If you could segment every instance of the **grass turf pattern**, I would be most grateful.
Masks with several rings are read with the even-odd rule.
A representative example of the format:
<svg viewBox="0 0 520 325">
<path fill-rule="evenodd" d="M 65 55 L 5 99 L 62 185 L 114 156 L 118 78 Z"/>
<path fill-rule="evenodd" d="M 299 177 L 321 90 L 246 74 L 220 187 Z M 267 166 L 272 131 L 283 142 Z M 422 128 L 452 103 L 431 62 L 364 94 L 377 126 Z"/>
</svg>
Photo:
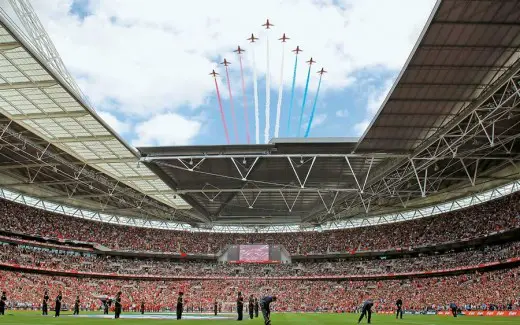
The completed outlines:
<svg viewBox="0 0 520 325">
<path fill-rule="evenodd" d="M 455 318 L 445 316 L 429 315 L 407 315 L 401 320 L 396 320 L 394 316 L 373 314 L 372 320 L 372 324 L 379 325 L 394 325 L 398 324 L 409 325 L 444 325 L 461 324 L 482 325 L 486 324 L 503 325 L 508 325 L 519 324 L 520 319 L 517 317 L 475 317 L 463 316 Z M 55 325 L 64 324 L 79 325 L 102 324 L 113 324 L 116 320 L 91 317 L 74 317 L 69 313 L 65 313 L 59 318 L 54 318 L 51 316 L 44 317 L 35 312 L 14 312 L 10 311 L 4 316 L 0 316 L 0 324 L 4 325 L 37 324 Z M 328 324 L 332 325 L 357 324 L 358 314 L 303 314 L 281 313 L 272 313 L 272 325 L 300 325 L 304 324 L 309 325 L 315 325 Z M 119 319 L 117 323 L 146 325 L 151 324 L 163 324 L 178 321 L 169 319 L 137 319 Z M 225 325 L 238 323 L 234 318 L 229 320 L 215 319 L 187 319 L 182 321 L 191 325 L 212 324 Z M 241 323 L 258 325 L 263 324 L 263 319 L 260 317 L 252 320 L 246 319 Z M 82 316 L 94 316 L 101 315 L 101 313 L 83 313 Z M 138 313 L 125 313 L 129 316 L 131 315 L 138 317 Z M 366 324 L 366 320 L 363 320 L 361 324 Z"/>
</svg>

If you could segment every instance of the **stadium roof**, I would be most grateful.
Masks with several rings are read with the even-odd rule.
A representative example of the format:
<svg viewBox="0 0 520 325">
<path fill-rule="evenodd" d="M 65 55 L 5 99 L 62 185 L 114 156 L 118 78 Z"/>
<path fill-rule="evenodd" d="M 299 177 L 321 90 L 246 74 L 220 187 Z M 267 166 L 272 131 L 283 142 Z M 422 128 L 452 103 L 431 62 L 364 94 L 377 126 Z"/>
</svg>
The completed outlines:
<svg viewBox="0 0 520 325">
<path fill-rule="evenodd" d="M 90 107 L 73 82 L 48 63 L 43 49 L 36 46 L 2 12 L 0 16 L 0 112 L 3 116 L 0 122 L 1 134 L 0 171 L 3 175 L 1 186 L 56 201 L 119 213 L 156 218 L 171 218 L 177 209 L 191 209 L 188 205 L 146 167 L 139 164 L 137 152 L 123 141 Z M 102 186 L 92 178 L 106 177 L 106 183 Z M 150 204 L 163 211 L 159 214 L 150 209 Z M 179 214 L 180 219 L 188 214 Z"/>
<path fill-rule="evenodd" d="M 437 3 L 415 48 L 372 124 L 359 141 L 285 139 L 265 145 L 246 146 L 139 148 L 143 162 L 147 165 L 202 215 L 219 224 L 316 223 L 368 214 L 376 214 L 422 206 L 499 185 L 518 178 L 519 137 L 520 4 L 515 1 L 479 1 L 447 0 Z"/>
<path fill-rule="evenodd" d="M 30 21 L 23 21 L 30 31 L 27 37 L 0 11 L 0 112 L 5 117 L 0 123 L 0 160 L 1 186 L 48 200 L 134 218 L 169 220 L 193 224 L 319 224 L 330 221 L 416 208 L 499 186 L 519 177 L 520 85 L 520 6 L 517 1 L 483 1 L 446 0 L 438 1 L 423 32 L 403 70 L 372 124 L 361 139 L 276 139 L 267 145 L 201 146 L 165 148 L 140 148 L 142 165 L 138 166 L 139 154 L 130 147 L 94 113 L 63 66 L 44 30 Z"/>
<path fill-rule="evenodd" d="M 518 60 L 520 41 L 520 5 L 517 1 L 459 0 L 438 1 L 415 47 L 377 115 L 365 132 L 355 151 L 369 151 L 400 152 L 413 150 L 423 142 L 428 140 L 460 113 L 471 105 Z"/>
</svg>

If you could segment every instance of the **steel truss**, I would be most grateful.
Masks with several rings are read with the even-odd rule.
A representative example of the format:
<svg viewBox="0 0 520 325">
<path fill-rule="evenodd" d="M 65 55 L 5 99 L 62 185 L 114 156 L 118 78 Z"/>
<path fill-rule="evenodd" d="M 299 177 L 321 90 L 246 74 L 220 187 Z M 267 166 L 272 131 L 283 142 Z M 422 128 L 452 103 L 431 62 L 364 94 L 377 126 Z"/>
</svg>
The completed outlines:
<svg viewBox="0 0 520 325">
<path fill-rule="evenodd" d="M 118 211 L 132 211 L 147 219 L 155 219 L 159 218 L 170 220 L 175 217 L 181 218 L 181 220 L 193 222 L 193 217 L 198 222 L 207 220 L 195 217 L 188 211 L 179 210 L 160 204 L 146 195 L 126 186 L 118 181 L 113 180 L 90 168 L 83 163 L 72 162 L 64 158 L 51 147 L 51 143 L 47 143 L 45 146 L 34 142 L 34 141 L 15 129 L 11 120 L 8 124 L 0 123 L 0 155 L 7 157 L 14 157 L 13 165 L 7 166 L 13 169 L 25 169 L 27 175 L 20 183 L 6 184 L 2 186 L 18 186 L 22 184 L 33 185 L 61 185 L 65 193 L 61 195 L 47 197 L 47 199 L 80 199 L 86 194 L 79 194 L 79 188 L 89 196 L 99 199 L 101 213 L 113 210 Z M 37 182 L 37 178 L 44 179 Z M 24 159 L 19 161 L 15 159 Z"/>
<path fill-rule="evenodd" d="M 382 164 L 365 185 L 371 193 L 363 195 L 361 186 L 359 195 L 352 197 L 342 197 L 347 201 L 332 218 L 337 219 L 359 212 L 361 206 L 366 214 L 370 212 L 368 206 L 372 200 L 387 196 L 397 197 L 405 209 L 410 198 L 418 197 L 414 191 L 403 197 L 403 190 L 415 188 L 423 198 L 429 194 L 438 192 L 442 182 L 451 177 L 445 171 L 449 170 L 451 174 L 462 170 L 471 187 L 475 187 L 480 178 L 489 176 L 490 171 L 481 172 L 479 164 L 487 160 L 500 160 L 504 162 L 502 168 L 509 164 L 514 168 L 511 178 L 520 178 L 519 164 L 520 154 L 514 150 L 520 136 L 520 59 L 507 72 L 461 112 L 450 121 L 426 142 L 418 146 L 414 153 L 405 159 L 391 161 L 386 164 Z"/>
<path fill-rule="evenodd" d="M 222 194 L 233 193 L 243 198 L 249 209 L 253 209 L 258 198 L 262 194 L 278 194 L 285 204 L 288 212 L 292 212 L 297 201 L 302 193 L 315 193 L 319 198 L 319 204 L 329 214 L 333 213 L 340 194 L 353 193 L 359 198 L 358 202 L 366 213 L 370 212 L 370 207 L 376 197 L 398 197 L 405 209 L 409 199 L 437 192 L 442 181 L 465 181 L 469 178 L 473 187 L 476 185 L 477 177 L 486 177 L 477 173 L 479 162 L 488 160 L 520 161 L 520 157 L 502 156 L 488 156 L 480 155 L 478 149 L 463 157 L 445 157 L 437 155 L 433 160 L 440 161 L 449 158 L 450 162 L 441 169 L 437 168 L 428 175 L 427 169 L 422 162 L 424 157 L 408 159 L 403 171 L 399 170 L 380 181 L 384 186 L 367 185 L 368 179 L 372 169 L 375 159 L 381 159 L 383 155 L 358 155 L 354 154 L 338 155 L 313 155 L 309 154 L 297 155 L 232 155 L 176 157 L 143 157 L 141 161 L 196 174 L 200 174 L 228 180 L 242 181 L 244 185 L 237 188 L 223 188 L 211 183 L 202 184 L 198 189 L 177 187 L 174 192 L 180 195 L 193 194 L 201 194 L 210 202 L 215 202 Z M 331 157 L 344 159 L 350 170 L 355 181 L 354 186 L 349 188 L 330 187 L 332 188 L 307 186 L 308 177 L 312 172 L 317 159 L 326 159 Z M 295 182 L 291 183 L 285 183 L 257 180 L 249 177 L 253 168 L 265 159 L 285 159 L 289 162 L 290 169 L 289 173 L 293 174 Z M 236 172 L 234 175 L 230 173 L 222 174 L 204 171 L 199 168 L 213 159 L 230 161 Z M 365 175 L 357 175 L 350 160 L 361 157 L 368 161 L 368 169 Z M 467 173 L 468 177 L 446 175 L 445 171 L 458 163 Z M 308 170 L 302 176 L 298 172 L 292 159 L 297 158 L 302 162 L 309 165 Z M 485 180 L 502 180 L 507 181 L 507 177 L 502 178 L 489 176 Z M 411 178 L 419 185 L 414 188 L 409 185 Z M 253 162 L 246 168 L 242 168 L 246 159 Z M 332 195 L 332 199 L 327 202 L 323 197 L 327 194 Z M 406 181 L 407 186 L 399 188 L 397 183 Z M 162 159 L 172 159 L 179 163 L 166 162 Z M 252 194 L 252 198 L 248 199 L 245 194 Z M 410 175 L 406 179 L 404 175 L 405 171 Z M 351 201 L 353 208 L 355 202 Z M 468 168 L 472 168 L 471 174 Z"/>
<path fill-rule="evenodd" d="M 317 194 L 316 207 L 304 221 L 337 222 L 342 219 L 358 215 L 364 216 L 361 220 L 370 220 L 365 216 L 375 211 L 374 207 L 380 206 L 380 200 L 387 200 L 387 206 L 396 202 L 406 209 L 411 200 L 437 193 L 446 181 L 464 181 L 476 189 L 481 181 L 497 180 L 489 170 L 479 168 L 488 160 L 500 160 L 519 171 L 519 153 L 514 150 L 518 144 L 519 116 L 519 61 L 497 81 L 486 87 L 482 95 L 454 117 L 425 143 L 419 145 L 412 154 L 390 155 L 354 153 L 336 156 L 344 159 L 354 178 L 354 186 L 347 188 L 308 187 L 307 181 L 317 159 L 334 156 L 330 155 L 277 155 L 271 152 L 254 155 L 203 155 L 170 157 L 177 160 L 179 165 L 168 164 L 169 167 L 196 173 L 202 173 L 220 178 L 245 182 L 244 186 L 237 188 L 220 188 L 215 184 L 202 184 L 200 189 L 176 189 L 178 194 L 200 193 L 211 202 L 216 200 L 224 193 L 233 193 L 246 201 L 248 208 L 253 209 L 261 193 L 279 194 L 291 214 L 296 202 L 301 194 L 310 193 Z M 31 142 L 30 147 L 38 146 L 37 153 L 29 156 L 30 163 L 27 167 L 27 184 L 36 184 L 41 173 L 61 175 L 68 198 L 80 197 L 77 193 L 80 186 L 104 192 L 98 196 L 107 199 L 102 209 L 108 209 L 107 203 L 117 196 L 121 205 L 126 205 L 128 209 L 140 209 L 147 203 L 151 215 L 176 216 L 176 209 L 165 211 L 165 207 L 156 204 L 146 196 L 93 172 L 84 165 L 59 160 L 47 152 L 50 145 Z M 28 0 L 8 0 L 24 25 L 30 43 L 51 69 L 65 81 L 75 93 L 87 103 L 88 101 L 66 69 L 52 42 L 34 12 Z M 284 184 L 251 179 L 252 170 L 265 159 L 278 158 L 281 156 L 289 162 L 295 183 Z M 201 167 L 210 159 L 230 159 L 236 170 L 235 175 L 202 172 Z M 353 169 L 352 160 L 366 158 L 368 169 L 362 173 Z M 294 165 L 298 159 L 310 166 L 306 175 L 300 175 Z M 185 217 L 208 223 L 212 222 L 203 215 L 187 213 Z M 11 121 L 0 126 L 1 138 L 9 133 Z M 23 145 L 14 147 L 6 143 L 4 150 L 15 150 L 25 152 Z M 151 162 L 153 158 L 144 157 L 143 162 Z M 248 161 L 249 166 L 245 167 L 240 161 Z M 505 182 L 510 177 L 505 177 L 501 182 Z M 166 163 L 157 161 L 157 165 Z"/>
<path fill-rule="evenodd" d="M 520 191 L 520 181 L 516 181 L 487 191 L 452 201 L 419 209 L 410 210 L 396 213 L 371 217 L 354 218 L 346 220 L 328 222 L 319 226 L 289 225 L 247 226 L 214 225 L 206 228 L 194 228 L 187 224 L 164 221 L 157 221 L 145 219 L 131 218 L 105 213 L 84 210 L 50 202 L 8 190 L 0 188 L 0 197 L 9 200 L 51 212 L 92 220 L 116 224 L 150 228 L 199 232 L 234 233 L 270 233 L 316 231 L 333 230 L 369 226 L 373 226 L 422 218 L 465 208 L 515 193 Z"/>
<path fill-rule="evenodd" d="M 328 221 L 378 213 L 387 209 L 396 210 L 408 209 L 410 202 L 418 198 L 424 198 L 444 190 L 450 191 L 450 186 L 461 186 L 474 192 L 479 191 L 481 185 L 491 181 L 501 184 L 520 178 L 520 153 L 518 139 L 520 133 L 520 60 L 492 84 L 476 100 L 470 103 L 442 127 L 411 154 L 352 153 L 338 154 L 283 154 L 268 151 L 251 154 L 230 153 L 186 155 L 151 155 L 140 158 L 143 163 L 155 165 L 166 170 L 171 169 L 210 177 L 215 180 L 196 187 L 183 188 L 182 182 L 173 189 L 180 195 L 201 195 L 209 201 L 222 203 L 220 211 L 235 198 L 242 198 L 248 209 L 255 209 L 261 195 L 277 196 L 285 205 L 287 216 L 294 212 L 297 200 L 305 193 L 315 193 L 315 208 L 301 221 L 322 223 Z M 316 169 L 317 160 L 339 158 L 343 159 L 354 180 L 350 187 L 308 185 L 309 176 L 322 172 Z M 275 159 L 279 161 L 286 160 L 288 168 L 286 175 L 293 175 L 292 181 L 279 181 L 275 178 L 263 179 L 255 178 L 255 169 L 264 162 Z M 231 170 L 213 171 L 213 160 L 218 160 L 219 165 L 230 165 Z M 514 169 L 508 176 L 496 174 L 508 166 Z M 225 199 L 217 201 L 223 194 L 233 194 Z M 490 161 L 494 164 L 493 168 L 485 167 Z M 233 181 L 235 185 L 229 186 L 227 181 Z M 225 185 L 220 185 L 218 180 L 223 180 Z"/>
<path fill-rule="evenodd" d="M 51 202 L 42 199 L 36 198 L 9 190 L 0 188 L 0 197 L 8 200 L 51 212 L 90 220 L 110 223 L 115 224 L 133 226 L 151 228 L 177 230 L 187 230 L 191 229 L 191 226 L 187 224 L 156 220 L 129 217 L 96 211 L 91 211 L 84 209 L 77 208 Z"/>
<path fill-rule="evenodd" d="M 62 60 L 53 43 L 42 24 L 32 6 L 29 0 L 8 0 L 13 10 L 20 20 L 26 31 L 25 35 L 34 49 L 51 69 L 64 80 L 77 96 L 81 98 L 91 106 L 87 97 L 81 91 L 75 80 L 70 74 Z"/>
<path fill-rule="evenodd" d="M 200 194 L 207 198 L 209 202 L 214 202 L 222 193 L 233 193 L 243 198 L 249 209 L 253 209 L 258 198 L 261 194 L 272 193 L 279 194 L 286 206 L 288 212 L 292 212 L 296 202 L 302 193 L 315 193 L 326 210 L 331 212 L 339 194 L 343 192 L 356 192 L 361 189 L 354 187 L 346 188 L 330 187 L 314 187 L 306 185 L 310 174 L 319 171 L 314 170 L 315 162 L 319 159 L 340 158 L 349 163 L 352 174 L 358 184 L 356 173 L 350 163 L 350 159 L 362 159 L 370 161 L 369 172 L 372 167 L 374 161 L 385 159 L 389 157 L 405 157 L 405 155 L 390 154 L 277 154 L 263 153 L 256 155 L 247 154 L 243 155 L 238 154 L 220 155 L 168 156 L 152 156 L 140 158 L 143 163 L 152 163 L 162 166 L 196 174 L 200 174 L 222 179 L 239 181 L 243 182 L 243 186 L 236 188 L 223 188 L 215 184 L 207 183 L 196 189 L 185 189 L 177 187 L 174 192 L 179 195 L 192 194 Z M 294 179 L 293 183 L 284 183 L 258 180 L 249 177 L 254 168 L 266 159 L 286 160 Z M 202 170 L 203 165 L 212 160 L 224 160 L 230 162 L 235 169 L 235 173 L 221 174 Z M 307 170 L 302 176 L 298 173 L 296 164 L 308 166 Z M 324 196 L 329 194 L 333 195 L 332 201 L 328 203 Z M 252 194 L 253 198 L 249 199 L 244 195 L 248 193 Z M 296 195 L 294 199 L 289 198 L 290 194 Z M 366 182 L 365 176 L 363 186 Z"/>
</svg>

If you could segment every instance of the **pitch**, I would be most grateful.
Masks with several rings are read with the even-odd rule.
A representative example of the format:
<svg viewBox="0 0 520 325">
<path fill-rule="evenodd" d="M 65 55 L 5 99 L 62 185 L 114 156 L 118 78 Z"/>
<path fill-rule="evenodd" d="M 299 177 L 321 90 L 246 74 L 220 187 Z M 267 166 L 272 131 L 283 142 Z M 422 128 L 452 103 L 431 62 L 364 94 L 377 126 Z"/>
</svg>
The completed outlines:
<svg viewBox="0 0 520 325">
<path fill-rule="evenodd" d="M 378 315 L 373 315 L 372 324 L 377 325 L 393 325 L 397 324 L 410 325 L 443 325 L 462 324 L 481 325 L 493 323 L 497 325 L 509 325 L 518 324 L 518 318 L 494 317 L 495 318 L 483 317 L 459 317 L 456 319 L 450 317 L 433 315 L 429 316 L 419 316 L 411 315 L 406 317 L 402 320 L 396 320 L 393 316 L 387 315 Z M 96 316 L 104 316 L 99 313 L 86 313 L 82 315 L 87 317 L 74 317 L 69 314 L 64 314 L 61 318 L 43 317 L 34 312 L 8 312 L 5 316 L 1 317 L 0 321 L 2 325 L 27 324 L 46 324 L 50 325 L 63 324 L 79 325 L 100 324 L 113 324 L 114 319 L 106 319 Z M 306 314 L 276 313 L 272 315 L 272 325 L 295 325 L 308 324 L 312 325 L 325 324 L 335 325 L 356 324 L 358 315 L 356 314 Z M 119 320 L 119 323 L 148 325 L 151 324 L 161 324 L 172 321 L 168 314 L 145 314 L 148 318 L 140 318 L 141 315 L 136 313 L 125 313 L 128 318 Z M 231 319 L 229 314 L 223 314 L 222 317 L 213 318 L 208 315 L 202 315 L 188 314 L 185 316 L 193 316 L 181 321 L 192 325 L 209 324 L 229 325 L 238 323 L 233 316 Z M 256 318 L 252 320 L 246 319 L 242 323 L 254 325 L 264 324 L 262 318 Z"/>
</svg>

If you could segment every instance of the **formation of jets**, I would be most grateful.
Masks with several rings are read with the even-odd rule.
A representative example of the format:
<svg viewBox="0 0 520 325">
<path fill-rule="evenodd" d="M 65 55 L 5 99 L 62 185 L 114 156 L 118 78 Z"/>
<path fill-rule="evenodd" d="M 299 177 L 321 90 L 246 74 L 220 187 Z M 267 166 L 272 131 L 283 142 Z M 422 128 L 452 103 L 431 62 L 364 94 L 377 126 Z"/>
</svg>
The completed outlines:
<svg viewBox="0 0 520 325">
<path fill-rule="evenodd" d="M 276 25 L 272 24 L 268 18 L 265 23 L 261 25 L 267 29 L 271 29 L 271 27 Z M 250 37 L 246 39 L 251 43 L 256 42 L 259 38 L 255 37 L 253 32 Z M 281 38 L 277 39 L 284 43 L 290 39 L 284 32 Z M 232 51 L 240 55 L 246 51 L 239 46 L 238 46 L 236 50 Z M 292 51 L 297 55 L 304 51 L 298 46 Z M 312 66 L 316 62 L 311 56 L 311 59 L 305 62 Z M 223 62 L 221 64 L 227 67 L 231 63 L 224 58 Z M 321 75 L 328 72 L 322 68 L 317 72 Z M 215 78 L 218 74 L 213 70 L 210 74 Z"/>
<path fill-rule="evenodd" d="M 253 33 L 252 33 L 250 38 L 246 39 L 250 41 L 250 43 L 253 43 L 257 40 L 259 39 L 255 37 Z"/>
<path fill-rule="evenodd" d="M 243 54 L 241 53 L 246 51 L 244 50 L 243 50 L 239 45 L 236 50 L 232 51 L 240 55 L 241 54 Z"/>
<path fill-rule="evenodd" d="M 281 40 L 284 44 L 286 41 L 287 40 L 291 39 L 287 37 L 286 36 L 285 32 L 282 37 L 278 39 Z"/>
<path fill-rule="evenodd" d="M 228 61 L 224 58 L 223 62 L 221 64 L 225 66 L 226 67 L 231 64 L 230 63 L 229 61 Z"/>
<path fill-rule="evenodd" d="M 269 21 L 269 19 L 267 19 L 265 24 L 261 25 L 267 28 L 265 29 L 270 29 L 271 26 L 274 26 L 274 24 L 271 24 Z"/>
</svg>

